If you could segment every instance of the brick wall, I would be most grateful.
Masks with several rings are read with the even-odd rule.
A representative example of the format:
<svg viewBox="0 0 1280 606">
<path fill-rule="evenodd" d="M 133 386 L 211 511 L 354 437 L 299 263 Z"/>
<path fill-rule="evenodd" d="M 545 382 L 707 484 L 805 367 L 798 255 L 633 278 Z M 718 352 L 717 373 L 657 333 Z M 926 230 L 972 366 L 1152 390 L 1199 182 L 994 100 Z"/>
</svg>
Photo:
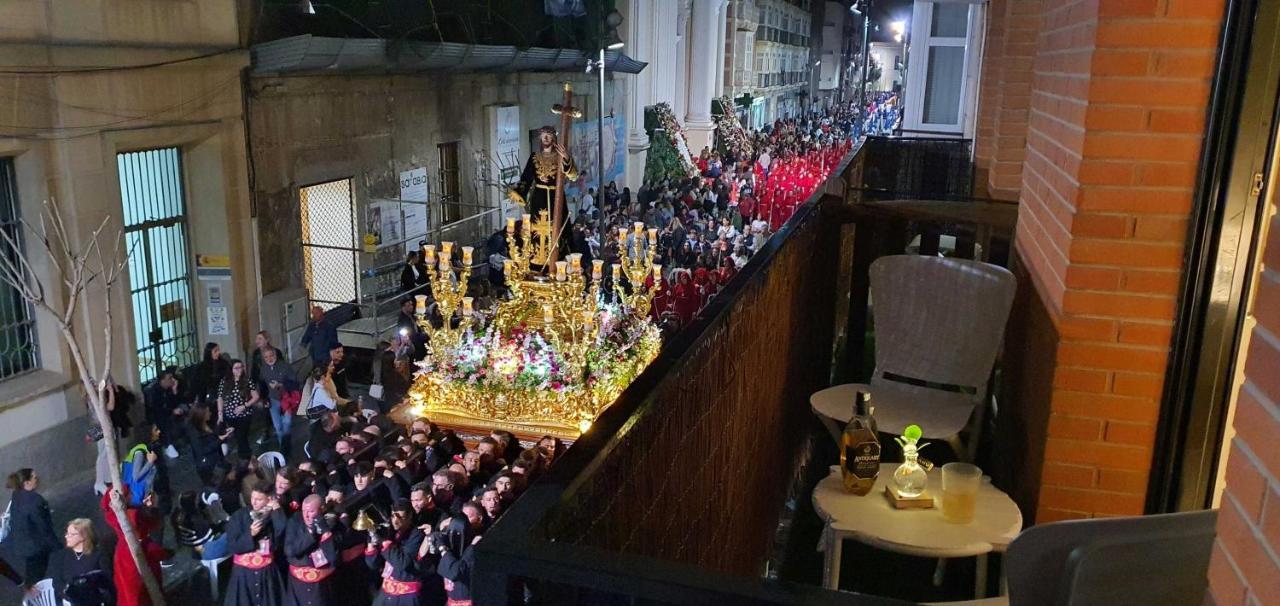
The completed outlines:
<svg viewBox="0 0 1280 606">
<path fill-rule="evenodd" d="M 1142 513 L 1181 267 L 1181 261 L 1224 0 L 1079 0 L 1038 4 L 1011 0 L 1006 25 L 1016 7 L 1043 6 L 1039 15 L 1027 15 L 1022 30 L 1038 28 L 1030 85 L 1016 248 L 1035 290 L 1054 321 L 1059 339 L 1054 357 L 1053 387 L 1044 405 L 1050 410 L 1036 521 Z M 1005 150 L 1018 148 L 1017 136 L 1002 137 L 997 127 L 995 159 Z M 1006 54 L 1015 36 L 1010 29 L 1005 36 Z M 1017 106 L 996 116 L 1016 115 Z M 992 183 L 999 178 L 993 161 Z"/>
<path fill-rule="evenodd" d="M 1221 503 L 1216 540 L 1209 569 L 1210 592 L 1217 606 L 1238 606 L 1246 604 L 1280 604 L 1280 372 L 1280 270 L 1280 217 L 1273 216 L 1264 249 L 1263 269 L 1256 283 L 1252 314 L 1257 322 L 1250 339 L 1244 369 L 1246 379 L 1240 391 L 1233 425 L 1236 432 L 1227 458 L 1226 487 Z"/>
<path fill-rule="evenodd" d="M 1021 178 L 1027 138 L 1028 114 L 1031 100 L 1032 69 L 1036 58 L 1038 37 L 1041 26 L 1041 0 L 1011 0 L 1004 6 L 1001 60 L 999 109 L 995 112 L 993 130 L 995 150 L 988 175 L 988 189 L 991 196 L 998 199 L 1018 200 L 1022 185 Z"/>
<path fill-rule="evenodd" d="M 990 168 L 996 149 L 995 127 L 997 114 L 1001 105 L 1003 57 L 1004 17 L 1009 0 L 991 0 L 988 5 L 985 48 L 981 63 L 981 77 L 979 85 L 979 105 L 974 146 L 974 163 L 980 174 L 975 185 L 980 189 L 986 186 L 987 181 L 986 172 Z"/>
</svg>

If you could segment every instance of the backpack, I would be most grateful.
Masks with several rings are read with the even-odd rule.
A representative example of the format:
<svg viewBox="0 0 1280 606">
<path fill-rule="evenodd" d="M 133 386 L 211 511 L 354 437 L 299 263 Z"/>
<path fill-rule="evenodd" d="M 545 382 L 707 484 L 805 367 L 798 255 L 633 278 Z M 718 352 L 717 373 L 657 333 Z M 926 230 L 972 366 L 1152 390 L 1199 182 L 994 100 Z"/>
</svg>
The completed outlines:
<svg viewBox="0 0 1280 606">
<path fill-rule="evenodd" d="M 155 467 L 141 478 L 134 480 L 133 461 L 136 454 L 141 453 L 144 459 L 150 450 L 146 444 L 138 444 L 129 451 L 126 458 L 121 467 L 122 482 L 129 488 L 129 505 L 137 507 L 142 505 L 144 498 L 151 488 L 152 481 L 155 475 Z"/>
</svg>

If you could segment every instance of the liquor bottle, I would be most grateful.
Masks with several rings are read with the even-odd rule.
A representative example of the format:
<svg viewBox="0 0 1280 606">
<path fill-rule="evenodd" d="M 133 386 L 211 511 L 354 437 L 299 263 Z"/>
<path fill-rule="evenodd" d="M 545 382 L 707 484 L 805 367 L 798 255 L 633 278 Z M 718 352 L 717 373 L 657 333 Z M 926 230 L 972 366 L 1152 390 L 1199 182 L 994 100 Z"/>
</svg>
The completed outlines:
<svg viewBox="0 0 1280 606">
<path fill-rule="evenodd" d="M 860 496 L 868 494 L 872 490 L 879 472 L 881 447 L 877 435 L 872 409 L 866 392 L 859 392 L 856 397 L 854 415 L 843 432 L 841 443 L 841 467 L 844 487 L 847 491 Z"/>
</svg>

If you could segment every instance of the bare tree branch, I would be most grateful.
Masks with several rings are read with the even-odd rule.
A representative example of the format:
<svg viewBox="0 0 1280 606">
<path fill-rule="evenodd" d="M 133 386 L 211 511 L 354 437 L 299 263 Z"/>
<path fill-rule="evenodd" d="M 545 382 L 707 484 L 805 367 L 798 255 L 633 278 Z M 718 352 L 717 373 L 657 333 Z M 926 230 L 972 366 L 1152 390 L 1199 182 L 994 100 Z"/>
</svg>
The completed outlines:
<svg viewBox="0 0 1280 606">
<path fill-rule="evenodd" d="M 107 217 L 90 233 L 86 244 L 78 247 L 70 236 L 57 204 L 46 201 L 38 230 L 24 220 L 19 223 L 39 244 L 66 289 L 66 299 L 63 311 L 55 310 L 48 299 L 46 289 L 23 247 L 19 236 L 0 230 L 0 282 L 9 285 L 28 303 L 54 319 L 73 359 L 93 417 L 102 428 L 103 440 L 108 440 L 104 451 L 112 487 L 108 499 L 109 514 L 115 517 L 134 563 L 154 606 L 164 606 L 165 602 L 161 586 L 149 567 L 120 491 L 123 485 L 115 437 L 117 433 L 105 405 L 107 385 L 106 377 L 110 373 L 113 346 L 112 315 L 112 290 L 127 265 L 128 254 L 120 256 L 122 233 L 117 230 L 109 264 L 99 241 L 110 222 Z M 85 356 L 85 347 L 93 348 L 92 330 L 84 347 L 72 326 L 72 321 L 79 303 L 89 284 L 99 278 L 105 294 L 105 313 L 103 365 L 96 382 Z M 97 272 L 87 265 L 91 256 L 97 261 Z"/>
</svg>

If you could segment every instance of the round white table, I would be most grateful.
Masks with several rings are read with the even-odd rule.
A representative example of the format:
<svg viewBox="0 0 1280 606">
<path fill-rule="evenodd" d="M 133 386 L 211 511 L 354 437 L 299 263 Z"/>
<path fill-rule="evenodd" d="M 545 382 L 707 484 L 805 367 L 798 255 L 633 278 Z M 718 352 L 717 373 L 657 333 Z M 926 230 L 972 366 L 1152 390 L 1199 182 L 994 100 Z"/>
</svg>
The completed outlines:
<svg viewBox="0 0 1280 606">
<path fill-rule="evenodd" d="M 843 539 L 849 538 L 877 548 L 912 556 L 934 558 L 977 557 L 976 597 L 982 597 L 986 583 L 986 555 L 993 551 L 1002 552 L 1023 527 L 1021 512 L 1008 495 L 991 485 L 988 477 L 984 477 L 977 496 L 974 520 L 966 525 L 947 522 L 941 514 L 941 468 L 928 471 L 928 492 L 935 497 L 935 507 L 931 509 L 895 509 L 883 495 L 886 482 L 892 482 L 892 476 L 899 463 L 882 463 L 879 475 L 871 492 L 862 497 L 845 492 L 839 467 L 832 466 L 830 475 L 819 482 L 812 495 L 813 506 L 825 523 L 823 546 L 825 553 L 824 588 L 838 589 Z"/>
</svg>

